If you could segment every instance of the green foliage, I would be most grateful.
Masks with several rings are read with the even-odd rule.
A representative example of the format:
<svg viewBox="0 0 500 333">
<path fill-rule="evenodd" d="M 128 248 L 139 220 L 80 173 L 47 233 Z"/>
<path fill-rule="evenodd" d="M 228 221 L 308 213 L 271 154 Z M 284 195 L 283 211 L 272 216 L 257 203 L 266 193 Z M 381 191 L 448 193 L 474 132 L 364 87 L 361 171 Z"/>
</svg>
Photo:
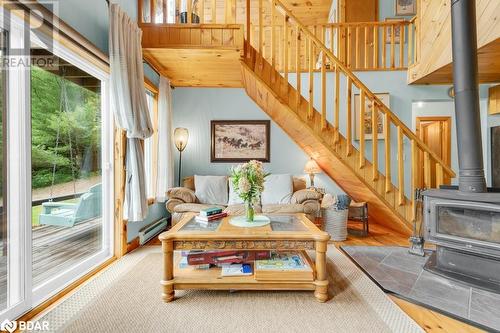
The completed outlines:
<svg viewBox="0 0 500 333">
<path fill-rule="evenodd" d="M 66 79 L 40 68 L 32 67 L 31 72 L 32 147 L 32 178 L 33 188 L 50 186 L 52 182 L 52 173 L 54 165 L 56 169 L 54 183 L 59 183 L 71 181 L 73 177 L 78 178 L 92 174 L 99 170 L 100 150 L 100 94 L 84 88 Z M 65 104 L 62 92 L 65 87 L 67 99 Z M 56 143 L 59 132 L 59 143 Z"/>
<path fill-rule="evenodd" d="M 239 165 L 231 170 L 231 180 L 233 184 L 233 187 L 243 201 L 250 203 L 255 203 L 260 197 L 260 195 L 264 189 L 264 180 L 269 174 L 264 172 L 262 163 L 258 161 L 253 160 L 245 164 Z"/>
</svg>

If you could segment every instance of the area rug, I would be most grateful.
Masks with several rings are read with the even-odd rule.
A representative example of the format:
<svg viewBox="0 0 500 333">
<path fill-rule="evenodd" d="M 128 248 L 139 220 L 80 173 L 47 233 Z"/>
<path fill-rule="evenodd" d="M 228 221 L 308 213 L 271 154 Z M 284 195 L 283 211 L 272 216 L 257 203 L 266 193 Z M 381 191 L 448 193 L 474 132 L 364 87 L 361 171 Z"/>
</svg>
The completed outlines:
<svg viewBox="0 0 500 333">
<path fill-rule="evenodd" d="M 405 332 L 423 332 L 419 326 L 396 305 L 342 253 L 332 246 L 328 252 L 327 270 L 330 282 L 329 294 L 333 296 L 327 303 L 318 303 L 311 292 L 302 291 L 298 292 L 280 291 L 273 292 L 247 291 L 176 291 L 176 300 L 167 304 L 163 303 L 160 296 L 161 256 L 160 247 L 146 247 L 129 254 L 83 286 L 75 293 L 37 320 L 49 322 L 50 331 L 61 332 L 244 332 Z"/>
<path fill-rule="evenodd" d="M 399 297 L 434 310 L 489 331 L 500 332 L 500 294 L 487 291 L 428 272 L 423 268 L 432 251 L 428 250 L 425 257 L 410 255 L 407 248 L 394 246 L 342 246 L 341 249 L 346 253 L 386 292 L 394 293 Z"/>
</svg>

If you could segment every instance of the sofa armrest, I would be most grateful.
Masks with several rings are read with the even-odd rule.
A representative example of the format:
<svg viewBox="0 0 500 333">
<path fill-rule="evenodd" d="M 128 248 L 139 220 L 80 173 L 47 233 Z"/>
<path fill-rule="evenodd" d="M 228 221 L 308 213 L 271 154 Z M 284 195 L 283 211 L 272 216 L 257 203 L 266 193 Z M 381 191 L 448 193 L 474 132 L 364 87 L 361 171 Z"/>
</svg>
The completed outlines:
<svg viewBox="0 0 500 333">
<path fill-rule="evenodd" d="M 196 201 L 196 197 L 195 192 L 190 189 L 183 187 L 174 187 L 176 188 L 172 188 L 167 191 L 167 198 L 170 199 L 176 199 L 180 200 L 184 203 L 195 203 Z"/>
<path fill-rule="evenodd" d="M 302 201 L 303 209 L 304 213 L 308 215 L 315 216 L 315 217 L 319 216 L 320 211 L 321 207 L 319 200 L 307 200 L 303 202 Z"/>
<path fill-rule="evenodd" d="M 307 201 L 317 201 L 319 205 L 319 201 L 321 198 L 321 194 L 313 190 L 303 189 L 293 193 L 291 200 L 292 205 L 293 204 L 302 204 L 306 202 Z"/>
</svg>

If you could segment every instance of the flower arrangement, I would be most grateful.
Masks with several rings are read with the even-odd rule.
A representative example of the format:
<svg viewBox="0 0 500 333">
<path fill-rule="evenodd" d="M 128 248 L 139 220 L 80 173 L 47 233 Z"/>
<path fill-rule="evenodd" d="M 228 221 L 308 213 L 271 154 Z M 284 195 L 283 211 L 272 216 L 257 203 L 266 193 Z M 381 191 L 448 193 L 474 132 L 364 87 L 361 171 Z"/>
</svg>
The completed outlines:
<svg viewBox="0 0 500 333">
<path fill-rule="evenodd" d="M 241 164 L 231 170 L 231 181 L 236 192 L 245 203 L 246 207 L 246 215 L 247 221 L 254 221 L 254 209 L 253 205 L 257 202 L 260 197 L 260 195 L 264 189 L 264 180 L 269 174 L 264 172 L 263 166 L 261 162 L 254 160 L 252 160 L 244 164 Z"/>
</svg>

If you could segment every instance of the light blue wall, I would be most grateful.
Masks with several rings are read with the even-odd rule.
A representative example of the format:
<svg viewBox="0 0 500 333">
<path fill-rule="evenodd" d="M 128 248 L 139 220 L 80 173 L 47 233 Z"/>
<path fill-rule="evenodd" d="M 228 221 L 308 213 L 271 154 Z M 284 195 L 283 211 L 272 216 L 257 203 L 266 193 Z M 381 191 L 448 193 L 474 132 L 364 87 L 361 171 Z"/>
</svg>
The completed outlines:
<svg viewBox="0 0 500 333">
<path fill-rule="evenodd" d="M 247 95 L 243 89 L 229 88 L 177 88 L 173 91 L 174 127 L 187 127 L 190 133 L 188 145 L 183 154 L 183 177 L 196 174 L 201 175 L 227 175 L 232 164 L 226 163 L 210 163 L 210 120 L 230 120 L 237 119 L 255 120 L 270 119 Z M 303 169 L 307 161 L 308 157 L 280 127 L 271 121 L 271 162 L 265 164 L 266 171 L 274 173 L 289 173 L 304 176 Z M 318 174 L 315 180 L 315 186 L 324 187 L 331 193 L 343 193 L 336 184 L 323 174 Z M 176 154 L 176 166 L 175 173 L 177 178 L 178 154 Z"/>
</svg>

